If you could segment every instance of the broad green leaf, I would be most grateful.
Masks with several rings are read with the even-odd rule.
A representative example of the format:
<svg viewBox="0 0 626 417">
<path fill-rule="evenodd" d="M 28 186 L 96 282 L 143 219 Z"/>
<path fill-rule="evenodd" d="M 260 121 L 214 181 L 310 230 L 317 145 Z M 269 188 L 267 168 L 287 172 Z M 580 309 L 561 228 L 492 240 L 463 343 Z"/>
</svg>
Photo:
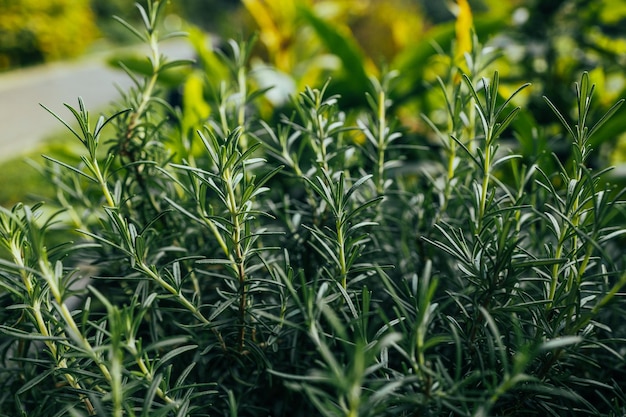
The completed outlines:
<svg viewBox="0 0 626 417">
<path fill-rule="evenodd" d="M 328 22 L 319 17 L 310 9 L 303 5 L 298 8 L 299 13 L 305 20 L 315 31 L 329 51 L 338 57 L 341 61 L 345 72 L 343 81 L 349 89 L 348 92 L 354 94 L 358 93 L 363 94 L 367 89 L 369 85 L 369 79 L 365 69 L 368 67 L 365 56 L 352 36 L 348 33 L 343 33 Z"/>
</svg>

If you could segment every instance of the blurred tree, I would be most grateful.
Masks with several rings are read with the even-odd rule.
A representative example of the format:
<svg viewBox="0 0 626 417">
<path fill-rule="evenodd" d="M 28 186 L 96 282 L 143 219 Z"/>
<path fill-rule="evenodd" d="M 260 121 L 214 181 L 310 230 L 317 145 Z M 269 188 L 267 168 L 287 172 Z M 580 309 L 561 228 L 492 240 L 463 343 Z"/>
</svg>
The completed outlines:
<svg viewBox="0 0 626 417">
<path fill-rule="evenodd" d="M 0 0 L 0 70 L 70 57 L 80 54 L 98 35 L 94 15 L 90 9 L 88 0 Z"/>
</svg>

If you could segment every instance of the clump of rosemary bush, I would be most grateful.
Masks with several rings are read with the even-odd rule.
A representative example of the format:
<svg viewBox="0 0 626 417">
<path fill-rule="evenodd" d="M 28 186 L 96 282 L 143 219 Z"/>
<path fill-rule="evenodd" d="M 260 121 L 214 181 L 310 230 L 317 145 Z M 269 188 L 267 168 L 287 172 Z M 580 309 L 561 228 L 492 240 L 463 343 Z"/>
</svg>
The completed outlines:
<svg viewBox="0 0 626 417">
<path fill-rule="evenodd" d="M 206 98 L 210 116 L 190 135 L 185 111 L 167 102 L 157 80 L 163 72 L 189 63 L 168 60 L 159 53 L 161 1 L 139 8 L 144 28 L 126 27 L 150 47 L 151 73 L 145 77 L 128 70 L 135 83 L 108 117 L 91 118 L 84 102 L 68 108 L 75 119 L 71 124 L 56 116 L 86 148 L 79 165 L 49 158 L 46 170 L 56 186 L 58 212 L 52 216 L 39 205 L 0 209 L 0 242 L 7 256 L 0 261 L 1 314 L 0 339 L 0 416 L 53 416 L 354 416 L 623 415 L 626 409 L 622 315 L 626 307 L 621 291 L 625 283 L 621 193 L 605 183 L 605 172 L 589 168 L 590 138 L 622 102 L 597 119 L 592 117 L 593 86 L 586 72 L 575 86 L 575 121 L 546 98 L 546 109 L 551 109 L 571 142 L 573 159 L 563 162 L 553 155 L 556 172 L 544 169 L 544 155 L 518 155 L 511 145 L 512 123 L 521 109 L 513 105 L 522 85 L 509 97 L 501 96 L 499 74 L 477 44 L 466 75 L 453 66 L 428 92 L 442 102 L 446 118 L 423 117 L 432 130 L 428 137 L 417 137 L 402 127 L 394 112 L 394 82 L 403 75 L 391 72 L 363 87 L 369 108 L 343 109 L 341 98 L 328 92 L 328 83 L 297 94 L 281 117 L 263 119 L 259 110 L 264 91 L 257 90 L 249 74 L 250 43 L 231 43 L 221 57 L 229 73 Z M 77 240 L 50 247 L 50 236 L 67 236 L 67 228 L 79 229 Z"/>
</svg>

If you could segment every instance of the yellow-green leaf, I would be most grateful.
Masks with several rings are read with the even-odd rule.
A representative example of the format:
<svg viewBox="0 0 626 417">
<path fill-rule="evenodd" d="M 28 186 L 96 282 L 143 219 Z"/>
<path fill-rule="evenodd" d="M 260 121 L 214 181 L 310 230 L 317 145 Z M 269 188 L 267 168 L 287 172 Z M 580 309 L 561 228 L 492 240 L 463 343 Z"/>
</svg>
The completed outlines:
<svg viewBox="0 0 626 417">
<path fill-rule="evenodd" d="M 457 59 L 463 59 L 464 54 L 472 52 L 472 42 L 473 20 L 471 8 L 467 0 L 457 0 L 458 10 L 455 23 L 456 39 L 456 53 L 455 55 Z"/>
</svg>

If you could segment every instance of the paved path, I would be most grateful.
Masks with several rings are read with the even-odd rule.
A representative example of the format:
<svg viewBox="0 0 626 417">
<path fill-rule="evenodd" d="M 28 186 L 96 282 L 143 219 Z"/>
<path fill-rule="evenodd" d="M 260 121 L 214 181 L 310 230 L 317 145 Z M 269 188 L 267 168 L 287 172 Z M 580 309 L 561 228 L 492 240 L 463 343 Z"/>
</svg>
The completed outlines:
<svg viewBox="0 0 626 417">
<path fill-rule="evenodd" d="M 41 140 L 63 129 L 62 124 L 40 106 L 40 102 L 68 121 L 72 120 L 71 113 L 63 106 L 64 102 L 77 108 L 79 95 L 83 100 L 88 110 L 93 111 L 94 123 L 98 116 L 97 112 L 120 97 L 116 85 L 124 89 L 132 84 L 129 78 L 123 71 L 110 68 L 105 61 L 110 54 L 100 54 L 67 63 L 57 63 L 0 74 L 0 161 L 15 157 L 34 149 Z M 170 59 L 189 58 L 193 56 L 192 48 L 186 40 L 178 39 L 161 44 L 161 52 Z"/>
</svg>

